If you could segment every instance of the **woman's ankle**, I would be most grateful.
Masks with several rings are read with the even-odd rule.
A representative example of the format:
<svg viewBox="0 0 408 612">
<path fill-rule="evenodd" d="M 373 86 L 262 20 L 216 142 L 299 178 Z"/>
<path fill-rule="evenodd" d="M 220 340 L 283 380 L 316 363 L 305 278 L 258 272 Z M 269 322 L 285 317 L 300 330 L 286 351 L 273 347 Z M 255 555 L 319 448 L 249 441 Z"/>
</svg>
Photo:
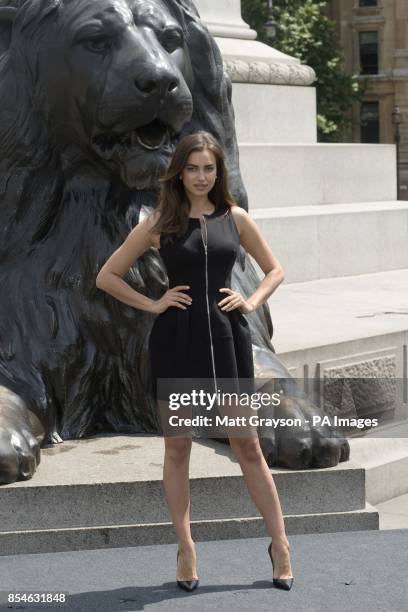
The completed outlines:
<svg viewBox="0 0 408 612">
<path fill-rule="evenodd" d="M 286 536 L 284 534 L 283 536 L 276 538 L 276 537 L 272 539 L 272 548 L 277 549 L 285 549 L 290 550 L 290 545 L 288 540 Z"/>
<path fill-rule="evenodd" d="M 195 548 L 195 543 L 192 538 L 188 538 L 186 539 L 178 540 L 178 549 L 181 551 L 188 551 Z"/>
</svg>

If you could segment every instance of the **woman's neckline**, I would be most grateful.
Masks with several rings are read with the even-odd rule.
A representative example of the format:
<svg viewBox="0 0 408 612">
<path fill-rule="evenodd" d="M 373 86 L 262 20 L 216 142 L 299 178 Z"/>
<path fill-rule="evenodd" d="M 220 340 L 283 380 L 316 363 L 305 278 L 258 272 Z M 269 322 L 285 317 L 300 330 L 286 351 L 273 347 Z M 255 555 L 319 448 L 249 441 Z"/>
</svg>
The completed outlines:
<svg viewBox="0 0 408 612">
<path fill-rule="evenodd" d="M 198 217 L 194 217 L 188 216 L 189 220 L 198 220 L 203 216 L 207 217 L 211 217 L 215 215 L 219 208 L 220 207 L 215 206 L 214 211 L 211 213 L 204 213 Z"/>
</svg>

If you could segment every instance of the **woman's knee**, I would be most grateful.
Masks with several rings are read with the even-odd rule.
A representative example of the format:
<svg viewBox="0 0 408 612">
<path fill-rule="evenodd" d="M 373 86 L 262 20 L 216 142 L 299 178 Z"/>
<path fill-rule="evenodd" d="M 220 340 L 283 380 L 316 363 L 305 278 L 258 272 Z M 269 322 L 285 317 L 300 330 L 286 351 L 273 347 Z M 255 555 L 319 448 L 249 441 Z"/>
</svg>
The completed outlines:
<svg viewBox="0 0 408 612">
<path fill-rule="evenodd" d="M 174 462 L 181 463 L 189 458 L 192 444 L 192 440 L 191 437 L 165 437 L 165 452 L 167 458 Z"/>
<path fill-rule="evenodd" d="M 230 445 L 238 459 L 242 459 L 246 461 L 257 462 L 262 461 L 263 457 L 262 451 L 260 446 L 258 436 L 254 437 L 250 437 L 234 438 L 230 438 Z"/>
</svg>

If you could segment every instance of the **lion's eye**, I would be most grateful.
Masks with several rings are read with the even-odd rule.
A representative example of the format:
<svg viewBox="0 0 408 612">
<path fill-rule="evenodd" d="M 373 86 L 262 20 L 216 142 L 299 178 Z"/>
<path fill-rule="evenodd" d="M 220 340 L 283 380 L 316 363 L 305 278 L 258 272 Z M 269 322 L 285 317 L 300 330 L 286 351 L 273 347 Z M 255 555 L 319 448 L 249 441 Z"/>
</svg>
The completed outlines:
<svg viewBox="0 0 408 612">
<path fill-rule="evenodd" d="M 183 37 L 181 32 L 177 30 L 169 30 L 162 33 L 161 39 L 161 43 L 164 48 L 170 53 L 171 53 L 176 49 L 182 46 L 183 42 Z"/>
<path fill-rule="evenodd" d="M 105 35 L 100 36 L 91 38 L 83 41 L 84 46 L 90 50 L 97 52 L 101 52 L 106 51 L 110 49 L 112 45 L 112 41 L 109 37 Z"/>
</svg>

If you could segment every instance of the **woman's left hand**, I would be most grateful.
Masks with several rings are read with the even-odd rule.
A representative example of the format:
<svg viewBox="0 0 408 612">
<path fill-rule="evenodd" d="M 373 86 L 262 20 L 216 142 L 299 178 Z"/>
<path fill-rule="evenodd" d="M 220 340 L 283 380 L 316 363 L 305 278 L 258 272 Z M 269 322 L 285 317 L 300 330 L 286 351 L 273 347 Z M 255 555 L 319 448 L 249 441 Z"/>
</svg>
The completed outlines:
<svg viewBox="0 0 408 612">
<path fill-rule="evenodd" d="M 254 306 L 246 301 L 241 294 L 229 288 L 222 288 L 218 291 L 228 293 L 228 296 L 221 300 L 218 304 L 223 311 L 230 311 L 236 308 L 238 308 L 242 314 L 247 314 L 255 310 Z"/>
</svg>

